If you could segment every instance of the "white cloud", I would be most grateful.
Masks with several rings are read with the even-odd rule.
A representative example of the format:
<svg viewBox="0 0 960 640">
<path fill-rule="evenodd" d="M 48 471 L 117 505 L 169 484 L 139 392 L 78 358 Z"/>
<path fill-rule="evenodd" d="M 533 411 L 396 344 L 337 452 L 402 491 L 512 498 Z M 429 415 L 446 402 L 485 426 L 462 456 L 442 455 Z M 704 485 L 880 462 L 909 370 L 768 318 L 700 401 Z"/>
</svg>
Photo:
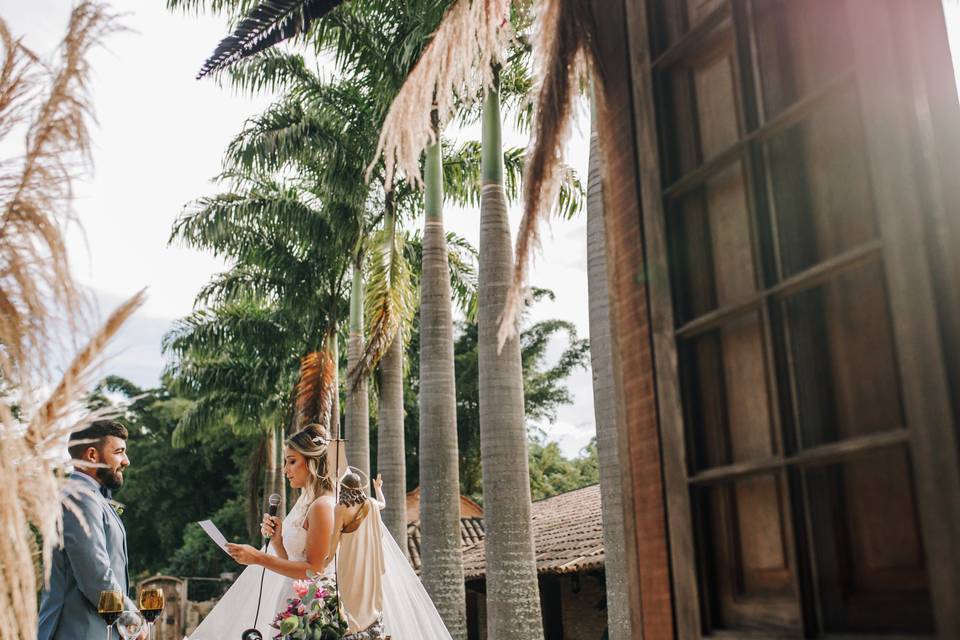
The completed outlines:
<svg viewBox="0 0 960 640">
<path fill-rule="evenodd" d="M 594 423 L 573 423 L 562 420 L 558 420 L 548 425 L 544 424 L 539 426 L 546 434 L 548 441 L 558 441 L 562 455 L 567 458 L 575 458 L 580 456 L 582 451 L 596 434 Z"/>
</svg>

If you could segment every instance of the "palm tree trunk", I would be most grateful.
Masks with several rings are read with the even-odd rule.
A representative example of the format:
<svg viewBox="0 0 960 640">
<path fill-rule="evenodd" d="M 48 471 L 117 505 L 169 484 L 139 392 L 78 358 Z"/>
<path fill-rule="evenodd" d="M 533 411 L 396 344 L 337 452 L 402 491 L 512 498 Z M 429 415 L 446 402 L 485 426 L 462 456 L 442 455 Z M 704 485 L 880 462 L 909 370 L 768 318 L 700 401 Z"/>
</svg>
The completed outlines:
<svg viewBox="0 0 960 640">
<path fill-rule="evenodd" d="M 425 222 L 422 259 L 420 326 L 420 406 L 419 461 L 421 496 L 420 503 L 422 563 L 421 579 L 453 638 L 459 640 L 466 639 L 465 600 L 459 515 L 459 474 L 454 365 L 452 305 L 447 247 L 442 218 L 443 194 L 440 141 L 427 148 L 425 172 Z"/>
<path fill-rule="evenodd" d="M 370 462 L 369 451 L 369 401 L 366 377 L 355 384 L 348 380 L 346 392 L 346 434 L 347 442 L 346 446 L 347 458 L 350 465 L 362 471 L 365 476 L 369 476 Z M 353 371 L 364 354 L 363 323 L 363 287 L 361 258 L 359 256 L 353 270 L 353 277 L 350 304 L 348 355 L 348 371 Z"/>
<path fill-rule="evenodd" d="M 338 325 L 336 325 L 329 338 L 332 359 L 334 364 L 332 385 L 333 385 L 331 410 L 328 428 L 328 435 L 333 438 L 337 438 L 341 437 L 340 398 L 340 388 L 339 384 L 340 378 L 339 371 L 340 355 L 339 348 Z"/>
<path fill-rule="evenodd" d="M 486 552 L 487 626 L 489 637 L 496 640 L 543 638 L 538 582 L 531 531 L 531 501 L 524 405 L 523 384 L 519 342 L 515 337 L 498 349 L 498 325 L 513 272 L 512 248 L 503 178 L 503 160 L 498 90 L 489 88 L 484 97 L 479 256 L 479 399 Z"/>
<path fill-rule="evenodd" d="M 610 640 L 629 640 L 631 633 L 620 478 L 613 376 L 610 310 L 603 203 L 598 136 L 594 109 L 590 146 L 587 201 L 587 237 L 590 346 L 601 492 L 607 602 L 608 631 Z"/>
<path fill-rule="evenodd" d="M 285 482 L 283 472 L 283 463 L 284 449 L 283 445 L 284 441 L 284 429 L 282 425 L 278 424 L 274 429 L 275 447 L 275 454 L 274 463 L 276 467 L 275 476 L 275 484 L 273 492 L 278 494 L 281 499 L 278 508 L 278 514 L 285 515 L 287 502 L 286 497 Z"/>
<path fill-rule="evenodd" d="M 405 461 L 403 385 L 403 331 L 399 328 L 388 349 L 379 362 L 380 386 L 378 417 L 378 441 L 377 470 L 382 476 L 386 506 L 382 514 L 384 523 L 402 550 L 407 553 L 405 491 L 406 468 Z M 385 250 L 392 252 L 395 236 L 395 218 L 392 207 L 388 207 L 384 222 L 387 233 Z"/>
</svg>

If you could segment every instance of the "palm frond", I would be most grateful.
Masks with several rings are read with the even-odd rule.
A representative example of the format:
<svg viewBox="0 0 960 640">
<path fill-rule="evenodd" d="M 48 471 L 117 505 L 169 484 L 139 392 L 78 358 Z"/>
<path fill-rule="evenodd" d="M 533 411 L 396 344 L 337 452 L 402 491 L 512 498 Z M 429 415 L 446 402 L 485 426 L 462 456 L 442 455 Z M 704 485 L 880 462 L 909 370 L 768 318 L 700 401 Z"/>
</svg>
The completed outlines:
<svg viewBox="0 0 960 640">
<path fill-rule="evenodd" d="M 63 229 L 72 219 L 72 185 L 89 162 L 88 120 L 93 119 L 86 89 L 90 74 L 87 54 L 118 26 L 105 5 L 81 1 L 71 12 L 67 32 L 58 49 L 59 61 L 46 65 L 12 36 L 5 22 L 0 22 L 0 139 L 3 143 L 20 126 L 27 131 L 22 154 L 0 164 L 0 380 L 16 398 L 16 411 L 8 394 L 0 393 L 0 522 L 7 544 L 0 551 L 0 564 L 5 568 L 0 583 L 0 638 L 35 638 L 37 627 L 37 594 L 42 577 L 36 573 L 30 540 L 40 533 L 42 565 L 49 570 L 52 550 L 61 540 L 61 488 L 65 462 L 55 438 L 81 426 L 68 414 L 81 407 L 91 367 L 100 359 L 105 344 L 140 301 L 136 299 L 119 310 L 76 357 L 59 384 L 50 385 L 49 356 L 62 348 L 63 335 L 74 339 L 88 310 L 69 268 Z M 53 386 L 53 394 L 39 402 L 39 390 Z"/>
<path fill-rule="evenodd" d="M 304 33 L 308 30 L 312 22 L 324 16 L 340 4 L 344 0 L 263 0 L 256 7 L 252 8 L 236 27 L 231 35 L 225 38 L 219 43 L 214 52 L 203 64 L 197 76 L 197 80 L 212 72 L 226 67 L 237 61 L 262 51 L 278 43 Z"/>
<path fill-rule="evenodd" d="M 381 358 L 389 348 L 401 328 L 410 325 L 416 310 L 416 290 L 413 285 L 412 269 L 405 256 L 403 236 L 384 229 L 374 240 L 374 247 L 383 247 L 382 251 L 371 251 L 365 286 L 365 301 L 367 336 L 364 353 L 353 369 L 348 374 L 348 381 L 355 387 L 372 372 Z"/>
<path fill-rule="evenodd" d="M 480 205 L 481 193 L 481 155 L 482 147 L 480 141 L 468 141 L 455 150 L 445 152 L 443 163 L 444 196 L 457 205 L 476 207 Z M 519 199 L 525 149 L 518 147 L 503 150 L 505 191 L 508 201 L 513 202 Z"/>
<path fill-rule="evenodd" d="M 85 301 L 70 273 L 62 229 L 74 219 L 71 206 L 74 182 L 81 170 L 89 165 L 89 124 L 91 108 L 87 89 L 90 73 L 86 55 L 119 27 L 106 6 L 95 2 L 82 2 L 73 10 L 66 35 L 60 45 L 58 62 L 48 67 L 12 37 L 5 23 L 0 24 L 0 43 L 3 47 L 3 61 L 0 70 L 0 133 L 9 134 L 13 126 L 25 125 L 26 135 L 23 154 L 0 165 L 0 279 L 0 345 L 0 367 L 9 379 L 23 378 L 22 370 L 43 370 L 56 335 L 65 320 L 67 332 L 77 328 L 74 320 L 85 317 Z M 51 311 L 63 311 L 60 322 L 53 322 Z"/>
<path fill-rule="evenodd" d="M 508 0 L 455 0 L 448 10 L 434 35 L 393 101 L 388 111 L 380 134 L 373 161 L 368 168 L 368 175 L 383 155 L 386 188 L 392 187 L 395 172 L 399 169 L 410 183 L 421 185 L 420 158 L 427 146 L 436 142 L 440 131 L 457 109 L 462 98 L 475 95 L 483 88 L 493 84 L 493 66 L 501 64 L 510 37 Z"/>
<path fill-rule="evenodd" d="M 97 369 L 106 347 L 122 326 L 145 301 L 144 289 L 125 302 L 113 312 L 106 322 L 75 357 L 45 403 L 40 407 L 29 424 L 26 435 L 27 444 L 32 447 L 44 447 L 55 441 L 60 440 L 65 434 L 58 430 L 51 430 L 49 425 L 62 424 L 68 419 L 70 410 L 77 409 L 70 401 L 78 396 L 78 390 L 90 388 L 92 382 L 91 377 Z"/>
<path fill-rule="evenodd" d="M 267 50 L 254 57 L 245 59 L 227 68 L 219 78 L 226 80 L 236 90 L 252 95 L 265 92 L 288 91 L 295 87 L 315 82 L 320 79 L 308 68 L 302 56 L 274 50 Z"/>
<path fill-rule="evenodd" d="M 334 384 L 334 376 L 336 364 L 329 350 L 325 349 L 307 354 L 301 359 L 299 378 L 296 388 L 297 429 L 312 423 L 327 425 L 330 420 L 330 415 L 333 405 L 333 395 L 336 390 Z"/>
<path fill-rule="evenodd" d="M 595 46 L 596 27 L 590 3 L 586 0 L 541 0 L 535 46 L 535 58 L 541 61 L 538 73 L 539 92 L 536 111 L 538 118 L 534 126 L 532 148 L 526 163 L 524 179 L 524 212 L 517 238 L 514 274 L 501 317 L 498 338 L 500 346 L 518 333 L 518 319 L 532 251 L 539 241 L 539 220 L 559 203 L 564 148 L 571 131 L 573 108 L 579 82 L 598 59 Z"/>
</svg>

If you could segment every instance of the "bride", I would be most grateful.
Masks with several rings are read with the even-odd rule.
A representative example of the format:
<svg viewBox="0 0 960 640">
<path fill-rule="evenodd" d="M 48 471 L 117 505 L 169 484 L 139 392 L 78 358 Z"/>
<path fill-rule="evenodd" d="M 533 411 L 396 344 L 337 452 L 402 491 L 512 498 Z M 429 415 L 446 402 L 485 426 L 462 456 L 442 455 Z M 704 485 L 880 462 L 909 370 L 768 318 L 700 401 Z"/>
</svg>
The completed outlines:
<svg viewBox="0 0 960 640">
<path fill-rule="evenodd" d="M 249 545 L 227 543 L 227 550 L 236 561 L 248 566 L 190 637 L 194 640 L 239 640 L 246 629 L 256 628 L 263 638 L 271 638 L 277 633 L 270 626 L 277 612 L 286 608 L 287 600 L 293 596 L 293 581 L 308 578 L 308 571 L 333 575 L 334 567 L 325 563 L 331 539 L 335 501 L 333 473 L 326 435 L 319 425 L 311 425 L 287 438 L 284 454 L 284 474 L 293 488 L 302 490 L 298 500 L 283 520 L 265 514 L 261 527 L 261 534 L 271 537 L 269 549 L 263 552 Z"/>
<path fill-rule="evenodd" d="M 341 448 L 330 446 L 323 427 L 310 425 L 287 439 L 284 455 L 284 473 L 293 488 L 303 489 L 299 498 L 283 520 L 265 514 L 260 532 L 272 539 L 267 553 L 248 545 L 228 544 L 226 549 L 235 560 L 248 566 L 189 638 L 193 640 L 240 640 L 245 629 L 256 628 L 264 639 L 278 635 L 270 625 L 277 612 L 286 609 L 287 600 L 294 596 L 292 581 L 308 578 L 308 571 L 336 577 L 349 628 L 344 640 L 376 640 L 386 635 L 394 640 L 452 640 L 434 605 L 394 539 L 382 525 L 379 512 L 385 506 L 379 476 L 375 482 L 376 500 L 368 499 L 355 473 L 349 472 Z M 369 503 L 364 518 L 355 518 L 360 504 Z M 343 486 L 335 486 L 334 480 L 343 471 Z"/>
</svg>

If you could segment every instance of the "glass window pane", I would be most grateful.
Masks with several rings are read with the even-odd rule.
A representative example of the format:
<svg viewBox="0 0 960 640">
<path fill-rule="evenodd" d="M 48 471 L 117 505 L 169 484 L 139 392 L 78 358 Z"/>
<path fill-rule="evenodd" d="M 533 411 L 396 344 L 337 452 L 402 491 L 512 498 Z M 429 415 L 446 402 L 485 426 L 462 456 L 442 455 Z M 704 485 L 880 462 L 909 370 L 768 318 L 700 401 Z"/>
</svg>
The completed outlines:
<svg viewBox="0 0 960 640">
<path fill-rule="evenodd" d="M 751 225 L 747 206 L 746 183 L 741 165 L 738 163 L 709 180 L 704 188 L 685 197 L 672 212 L 669 229 L 678 297 L 678 320 L 685 322 L 719 307 L 742 301 L 755 291 L 755 274 L 751 235 Z"/>
<path fill-rule="evenodd" d="M 838 276 L 830 282 L 787 299 L 784 304 L 789 331 L 799 419 L 799 442 L 801 447 L 809 447 L 886 430 L 903 427 L 904 421 L 899 392 L 892 332 L 881 264 L 875 262 Z"/>
<path fill-rule="evenodd" d="M 910 465 L 904 447 L 871 453 L 844 463 L 804 469 L 804 481 L 810 518 L 824 632 L 871 632 L 932 633 L 933 623 L 923 545 L 916 510 Z"/>
<path fill-rule="evenodd" d="M 845 3 L 834 0 L 763 0 L 750 2 L 755 34 L 758 75 L 762 89 L 763 108 L 769 120 L 800 99 L 808 96 L 851 67 L 853 62 Z"/>
<path fill-rule="evenodd" d="M 787 277 L 878 237 L 857 97 L 854 91 L 849 90 L 832 97 L 806 120 L 790 128 L 770 141 L 765 147 L 769 169 L 782 272 Z"/>
<path fill-rule="evenodd" d="M 772 456 L 776 449 L 772 431 L 767 387 L 762 326 L 757 313 L 735 319 L 720 329 L 688 340 L 682 349 L 685 380 L 684 391 L 694 468 L 700 470 L 741 461 L 760 459 Z"/>
<path fill-rule="evenodd" d="M 669 106 L 664 111 L 666 125 L 662 130 L 666 163 L 665 179 L 671 183 L 719 154 L 737 142 L 741 131 L 739 116 L 734 51 L 729 33 L 716 35 L 716 42 L 705 43 L 695 57 L 668 69 L 663 75 L 665 97 L 669 100 Z"/>
<path fill-rule="evenodd" d="M 799 629 L 799 609 L 795 592 L 794 571 L 789 550 L 792 544 L 792 535 L 788 519 L 784 483 L 778 475 L 758 475 L 723 484 L 694 490 L 694 500 L 698 521 L 695 533 L 701 559 L 701 592 L 706 600 L 704 622 L 708 630 L 745 630 L 790 631 Z"/>
</svg>

